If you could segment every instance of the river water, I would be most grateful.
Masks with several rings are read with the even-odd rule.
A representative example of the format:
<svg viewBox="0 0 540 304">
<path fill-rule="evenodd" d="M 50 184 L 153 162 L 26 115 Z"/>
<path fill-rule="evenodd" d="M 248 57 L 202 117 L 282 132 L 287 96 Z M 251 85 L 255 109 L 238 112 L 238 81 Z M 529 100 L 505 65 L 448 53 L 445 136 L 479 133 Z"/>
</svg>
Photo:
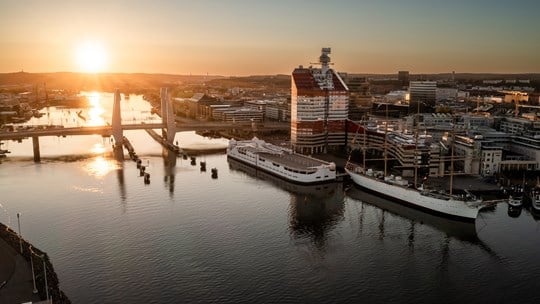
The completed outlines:
<svg viewBox="0 0 540 304">
<path fill-rule="evenodd" d="M 151 176 L 151 184 L 144 184 L 135 163 L 128 159 L 120 163 L 111 158 L 111 140 L 97 136 L 51 137 L 40 139 L 42 159 L 40 164 L 32 163 L 32 141 L 6 142 L 2 148 L 13 151 L 0 165 L 0 221 L 16 228 L 16 213 L 20 211 L 22 236 L 50 255 L 63 289 L 74 303 L 182 303 L 285 303 L 402 302 L 429 303 L 479 302 L 532 303 L 540 301 L 540 223 L 525 209 L 516 217 L 509 217 L 506 204 L 499 204 L 495 209 L 483 211 L 474 224 L 450 221 L 413 210 L 363 192 L 353 186 L 338 183 L 314 186 L 300 186 L 288 183 L 237 162 L 228 160 L 224 154 L 198 156 L 195 166 L 188 160 L 167 155 L 145 131 L 125 132 Z M 47 114 L 26 124 L 63 124 L 80 125 L 110 121 L 109 108 L 113 95 L 101 93 L 94 105 L 100 105 L 101 110 L 53 108 L 41 110 Z M 124 119 L 135 121 L 156 119 L 140 96 L 124 101 Z M 223 139 L 207 139 L 190 132 L 177 133 L 176 139 L 182 147 L 224 147 L 228 142 Z M 218 168 L 218 179 L 211 178 L 210 168 Z M 199 161 L 206 161 L 208 172 L 200 171 Z"/>
</svg>

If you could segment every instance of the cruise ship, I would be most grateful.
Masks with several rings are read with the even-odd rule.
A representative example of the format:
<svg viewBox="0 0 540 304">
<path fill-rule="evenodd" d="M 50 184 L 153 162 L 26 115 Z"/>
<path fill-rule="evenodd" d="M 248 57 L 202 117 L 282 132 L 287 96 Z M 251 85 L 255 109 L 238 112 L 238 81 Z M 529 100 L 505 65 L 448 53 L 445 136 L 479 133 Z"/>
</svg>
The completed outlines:
<svg viewBox="0 0 540 304">
<path fill-rule="evenodd" d="M 268 143 L 255 137 L 251 140 L 239 141 L 231 139 L 227 150 L 228 157 L 245 163 L 254 167 L 275 175 L 292 182 L 303 184 L 309 184 L 329 182 L 336 180 L 336 167 L 334 163 L 324 161 L 300 154 L 295 153 L 290 149 L 277 146 Z"/>
</svg>

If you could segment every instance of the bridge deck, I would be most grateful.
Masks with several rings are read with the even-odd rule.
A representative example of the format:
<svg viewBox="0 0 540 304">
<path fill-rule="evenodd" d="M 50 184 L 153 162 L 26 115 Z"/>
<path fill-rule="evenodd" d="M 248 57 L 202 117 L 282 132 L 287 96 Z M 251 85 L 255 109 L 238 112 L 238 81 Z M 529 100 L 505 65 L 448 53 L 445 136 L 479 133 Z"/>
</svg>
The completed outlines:
<svg viewBox="0 0 540 304">
<path fill-rule="evenodd" d="M 0 132 L 0 140 L 13 140 L 32 137 L 51 136 L 93 135 L 112 136 L 112 126 L 108 125 L 104 126 L 95 126 L 64 128 L 60 128 L 25 130 L 19 130 L 11 132 Z M 251 128 L 251 123 L 241 124 L 234 124 L 223 122 L 183 122 L 179 123 L 177 122 L 175 129 L 176 132 L 186 131 L 221 130 L 236 128 L 240 129 L 243 128 L 247 129 Z M 158 129 L 165 128 L 165 125 L 161 123 L 143 123 L 141 124 L 128 124 L 122 125 L 122 130 L 131 130 Z M 259 129 L 263 129 L 284 130 L 289 128 L 289 124 L 279 124 L 271 123 L 264 126 L 258 126 Z"/>
</svg>

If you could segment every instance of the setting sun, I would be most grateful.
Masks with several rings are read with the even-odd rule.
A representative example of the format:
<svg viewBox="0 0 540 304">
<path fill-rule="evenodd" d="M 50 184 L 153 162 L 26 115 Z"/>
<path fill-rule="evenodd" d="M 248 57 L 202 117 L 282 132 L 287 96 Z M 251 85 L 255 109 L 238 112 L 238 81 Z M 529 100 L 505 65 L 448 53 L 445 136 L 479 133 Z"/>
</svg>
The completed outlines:
<svg viewBox="0 0 540 304">
<path fill-rule="evenodd" d="M 103 45 L 97 42 L 91 42 L 87 41 L 79 45 L 77 49 L 75 54 L 78 67 L 81 72 L 91 73 L 95 73 L 102 72 L 106 69 L 107 61 L 107 54 L 106 50 Z"/>
</svg>

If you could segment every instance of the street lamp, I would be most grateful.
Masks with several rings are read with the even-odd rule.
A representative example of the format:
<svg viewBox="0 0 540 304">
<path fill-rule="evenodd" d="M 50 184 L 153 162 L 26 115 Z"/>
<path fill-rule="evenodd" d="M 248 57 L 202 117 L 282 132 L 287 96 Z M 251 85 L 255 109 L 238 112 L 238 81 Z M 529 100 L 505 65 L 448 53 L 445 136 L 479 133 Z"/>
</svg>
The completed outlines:
<svg viewBox="0 0 540 304">
<path fill-rule="evenodd" d="M 20 221 L 20 217 L 21 213 L 17 213 L 18 224 L 19 236 L 20 250 L 21 256 L 23 252 L 22 247 L 22 239 L 21 234 Z"/>
<path fill-rule="evenodd" d="M 33 292 L 35 295 L 38 291 L 36 287 L 35 276 L 34 268 L 33 263 L 33 257 L 34 253 L 32 249 L 32 246 L 29 246 L 30 256 L 31 262 L 31 266 L 33 282 Z"/>
<path fill-rule="evenodd" d="M 45 284 L 46 298 L 47 302 L 49 299 L 49 295 L 47 281 L 47 276 L 45 260 L 45 254 L 44 254 L 39 257 L 42 259 L 44 272 L 44 278 Z"/>
<path fill-rule="evenodd" d="M 49 301 L 49 295 L 47 279 L 47 275 L 45 259 L 45 254 L 39 255 L 34 252 L 32 248 L 32 246 L 29 246 L 30 255 L 33 281 L 33 292 L 34 294 L 38 292 L 37 287 L 36 289 L 35 275 L 33 263 L 33 256 L 34 254 L 38 257 L 42 259 L 44 275 L 44 279 L 46 295 L 46 300 Z"/>
</svg>

